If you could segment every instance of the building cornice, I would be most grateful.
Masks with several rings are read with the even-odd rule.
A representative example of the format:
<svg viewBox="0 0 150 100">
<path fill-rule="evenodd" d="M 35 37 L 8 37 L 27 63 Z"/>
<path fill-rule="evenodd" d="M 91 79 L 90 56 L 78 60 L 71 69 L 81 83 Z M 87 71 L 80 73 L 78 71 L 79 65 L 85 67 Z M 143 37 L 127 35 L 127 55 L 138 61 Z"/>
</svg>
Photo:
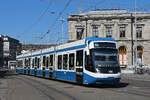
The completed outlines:
<svg viewBox="0 0 150 100">
<path fill-rule="evenodd" d="M 130 14 L 131 15 L 125 16 L 114 16 L 116 15 L 112 16 L 85 16 L 87 15 L 83 16 L 77 16 L 73 17 L 69 16 L 68 19 L 68 21 L 80 21 L 78 20 L 82 21 L 93 20 L 106 20 L 119 19 L 134 19 L 135 17 L 134 16 Z M 138 16 L 135 18 L 139 19 L 137 18 L 144 19 L 150 19 L 150 16 Z"/>
</svg>

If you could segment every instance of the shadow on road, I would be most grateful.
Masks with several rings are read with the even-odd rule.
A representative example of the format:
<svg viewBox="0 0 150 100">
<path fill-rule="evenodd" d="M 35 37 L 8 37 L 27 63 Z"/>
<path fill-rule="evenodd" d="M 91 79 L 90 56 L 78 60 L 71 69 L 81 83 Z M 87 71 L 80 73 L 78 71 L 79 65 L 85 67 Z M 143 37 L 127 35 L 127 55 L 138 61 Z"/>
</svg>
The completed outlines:
<svg viewBox="0 0 150 100">
<path fill-rule="evenodd" d="M 16 73 L 15 70 L 8 70 L 6 71 L 0 71 L 0 79 L 3 79 L 7 77 L 8 79 L 8 76 L 13 76 L 20 75 Z"/>
<path fill-rule="evenodd" d="M 90 85 L 86 85 L 86 87 L 91 88 L 123 88 L 128 86 L 129 84 L 130 83 L 120 82 L 120 84 L 112 85 L 93 85 L 95 84 Z"/>
<path fill-rule="evenodd" d="M 102 85 L 104 84 L 100 85 L 92 84 L 87 85 L 74 83 L 61 80 L 54 79 L 50 79 L 50 80 L 57 81 L 70 84 L 74 85 L 81 86 L 89 88 L 123 88 L 128 86 L 130 84 L 126 82 L 120 82 L 120 84 L 112 85 Z"/>
</svg>

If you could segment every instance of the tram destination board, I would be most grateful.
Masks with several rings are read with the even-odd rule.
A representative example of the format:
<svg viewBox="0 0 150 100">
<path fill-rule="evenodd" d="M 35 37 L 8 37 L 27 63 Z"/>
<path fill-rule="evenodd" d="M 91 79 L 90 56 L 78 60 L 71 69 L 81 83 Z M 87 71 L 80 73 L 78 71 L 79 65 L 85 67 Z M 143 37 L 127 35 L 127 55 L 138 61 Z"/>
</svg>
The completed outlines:
<svg viewBox="0 0 150 100">
<path fill-rule="evenodd" d="M 94 45 L 94 47 L 100 47 L 104 48 L 107 47 L 112 48 L 116 48 L 116 44 L 114 43 L 102 42 L 95 42 Z"/>
</svg>

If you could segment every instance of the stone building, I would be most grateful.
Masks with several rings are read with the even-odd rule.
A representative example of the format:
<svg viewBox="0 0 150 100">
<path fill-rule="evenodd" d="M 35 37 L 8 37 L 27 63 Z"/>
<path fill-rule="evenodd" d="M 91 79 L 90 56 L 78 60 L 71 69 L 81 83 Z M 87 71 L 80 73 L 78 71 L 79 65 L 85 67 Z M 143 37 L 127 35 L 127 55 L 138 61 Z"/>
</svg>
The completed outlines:
<svg viewBox="0 0 150 100">
<path fill-rule="evenodd" d="M 2 62 L 3 59 L 3 42 L 1 38 L 0 39 L 0 68 L 2 65 L 3 60 Z"/>
<path fill-rule="evenodd" d="M 34 50 L 43 49 L 50 48 L 51 46 L 55 46 L 55 44 L 22 44 L 22 50 L 26 51 L 30 50 Z"/>
<path fill-rule="evenodd" d="M 149 65 L 150 63 L 150 13 L 140 12 L 136 13 L 136 16 L 134 12 L 130 12 L 126 10 L 108 9 L 110 10 L 100 10 L 85 12 L 87 13 L 73 14 L 68 16 L 69 30 L 69 41 L 79 40 L 88 37 L 100 37 L 115 38 L 117 42 L 117 47 L 119 51 L 119 55 L 120 63 L 121 67 L 131 66 L 134 65 L 135 61 L 136 55 L 135 51 L 137 50 L 137 57 L 142 63 L 142 65 Z M 137 38 L 137 43 L 136 41 Z"/>
<path fill-rule="evenodd" d="M 2 40 L 2 64 L 3 66 L 7 66 L 8 65 L 8 61 L 12 60 L 16 60 L 16 55 L 19 55 L 21 52 L 21 42 L 20 44 L 19 40 L 17 40 L 8 36 L 2 35 L 0 35 L 0 39 Z"/>
</svg>

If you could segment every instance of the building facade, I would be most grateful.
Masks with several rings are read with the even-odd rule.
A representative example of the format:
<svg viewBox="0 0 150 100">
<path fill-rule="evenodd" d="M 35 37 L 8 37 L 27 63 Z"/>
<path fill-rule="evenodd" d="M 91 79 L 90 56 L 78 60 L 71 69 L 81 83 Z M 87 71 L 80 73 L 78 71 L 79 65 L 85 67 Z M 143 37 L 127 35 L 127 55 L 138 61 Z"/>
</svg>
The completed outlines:
<svg viewBox="0 0 150 100">
<path fill-rule="evenodd" d="M 34 50 L 43 49 L 50 48 L 52 46 L 56 46 L 53 44 L 22 44 L 22 50 L 26 51 L 30 50 Z"/>
<path fill-rule="evenodd" d="M 119 58 L 121 67 L 126 68 L 127 66 L 131 66 L 135 64 L 136 58 L 140 61 L 141 61 L 142 65 L 146 65 L 146 66 L 150 64 L 150 13 L 137 12 L 135 16 L 135 12 L 130 12 L 126 10 L 98 10 L 96 11 L 90 11 L 86 13 L 82 13 L 74 15 L 70 15 L 68 16 L 69 30 L 69 41 L 79 40 L 88 37 L 100 37 L 115 38 L 117 42 L 117 47 L 119 51 Z M 137 58 L 136 55 L 136 53 L 137 54 Z M 136 52 L 137 49 L 137 53 Z"/>
<path fill-rule="evenodd" d="M 21 52 L 21 43 L 19 43 L 19 41 L 15 39 L 8 36 L 2 35 L 0 35 L 0 37 L 2 41 L 2 54 L 1 52 L 2 56 L 2 66 L 4 67 L 8 65 L 8 61 L 12 60 L 16 60 L 16 55 L 19 55 Z"/>
<path fill-rule="evenodd" d="M 2 66 L 3 58 L 3 42 L 1 38 L 0 39 L 0 68 Z"/>
</svg>

